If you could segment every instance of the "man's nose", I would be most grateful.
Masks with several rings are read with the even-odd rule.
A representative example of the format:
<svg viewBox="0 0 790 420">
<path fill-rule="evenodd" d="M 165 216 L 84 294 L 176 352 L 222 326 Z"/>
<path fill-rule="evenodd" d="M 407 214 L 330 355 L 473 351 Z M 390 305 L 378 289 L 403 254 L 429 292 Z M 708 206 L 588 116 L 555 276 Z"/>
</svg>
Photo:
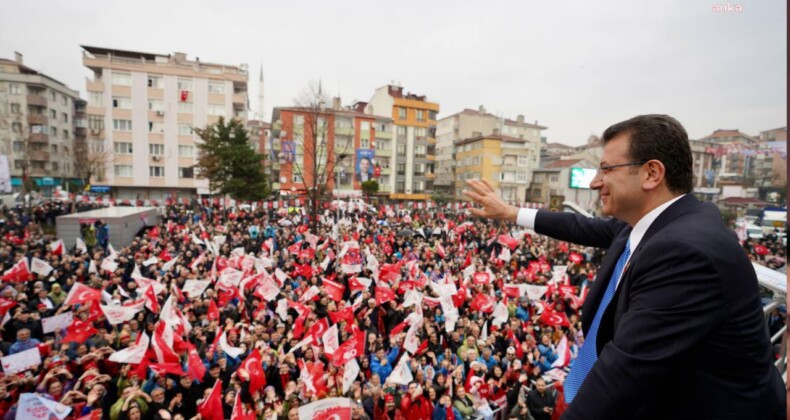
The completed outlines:
<svg viewBox="0 0 790 420">
<path fill-rule="evenodd" d="M 590 188 L 594 190 L 598 190 L 602 188 L 603 184 L 602 179 L 602 177 L 599 172 L 593 179 L 590 184 Z"/>
</svg>

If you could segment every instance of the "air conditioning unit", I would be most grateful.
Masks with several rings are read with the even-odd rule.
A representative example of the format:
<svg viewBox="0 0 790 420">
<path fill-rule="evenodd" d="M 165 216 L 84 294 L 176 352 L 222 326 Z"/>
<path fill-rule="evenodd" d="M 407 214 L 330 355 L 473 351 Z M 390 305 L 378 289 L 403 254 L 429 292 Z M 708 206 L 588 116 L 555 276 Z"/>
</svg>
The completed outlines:
<svg viewBox="0 0 790 420">
<path fill-rule="evenodd" d="M 161 161 L 162 159 L 162 157 L 160 156 L 153 156 L 153 158 L 152 159 L 157 162 Z"/>
<path fill-rule="evenodd" d="M 164 116 L 164 111 L 156 111 L 156 115 L 159 116 Z"/>
</svg>

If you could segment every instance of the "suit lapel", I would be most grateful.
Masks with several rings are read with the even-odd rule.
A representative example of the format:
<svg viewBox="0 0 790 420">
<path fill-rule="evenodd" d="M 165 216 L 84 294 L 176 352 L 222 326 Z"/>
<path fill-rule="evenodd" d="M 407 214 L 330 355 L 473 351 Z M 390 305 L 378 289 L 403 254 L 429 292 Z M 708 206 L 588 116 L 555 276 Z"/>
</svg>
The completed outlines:
<svg viewBox="0 0 790 420">
<path fill-rule="evenodd" d="M 597 273 L 595 280 L 591 286 L 582 308 L 582 327 L 585 334 L 588 332 L 598 307 L 603 297 L 605 290 L 612 275 L 617 261 L 624 249 L 631 231 L 630 227 L 620 232 L 613 241 L 605 256 Z"/>
</svg>

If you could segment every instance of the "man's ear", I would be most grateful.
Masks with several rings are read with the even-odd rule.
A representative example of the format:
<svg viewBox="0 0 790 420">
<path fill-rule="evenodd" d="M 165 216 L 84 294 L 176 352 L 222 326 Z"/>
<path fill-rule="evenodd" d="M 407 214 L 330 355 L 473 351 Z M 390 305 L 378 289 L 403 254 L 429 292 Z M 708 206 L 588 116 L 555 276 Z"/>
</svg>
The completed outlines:
<svg viewBox="0 0 790 420">
<path fill-rule="evenodd" d="M 645 190 L 653 190 L 659 187 L 665 179 L 665 167 L 662 162 L 655 160 L 651 160 L 643 165 L 643 181 L 642 185 Z"/>
</svg>

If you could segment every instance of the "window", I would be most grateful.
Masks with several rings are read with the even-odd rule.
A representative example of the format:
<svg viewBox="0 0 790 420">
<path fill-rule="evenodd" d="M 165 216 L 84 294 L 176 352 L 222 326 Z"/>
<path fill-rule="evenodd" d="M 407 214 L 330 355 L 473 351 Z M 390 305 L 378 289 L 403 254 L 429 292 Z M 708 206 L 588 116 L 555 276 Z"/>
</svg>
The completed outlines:
<svg viewBox="0 0 790 420">
<path fill-rule="evenodd" d="M 32 134 L 46 134 L 46 127 L 42 125 L 31 125 L 30 128 Z M 20 133 L 21 131 L 21 124 L 19 127 Z"/>
<path fill-rule="evenodd" d="M 68 123 L 68 114 L 66 113 L 62 113 L 62 118 L 63 122 Z"/>
<path fill-rule="evenodd" d="M 131 86 L 131 75 L 128 73 L 122 73 L 112 72 L 112 84 L 122 86 Z"/>
<path fill-rule="evenodd" d="M 554 183 L 558 182 L 559 176 L 557 175 L 551 175 L 549 181 L 553 183 Z"/>
<path fill-rule="evenodd" d="M 68 138 L 69 140 L 69 131 L 65 129 L 63 129 L 62 132 L 62 138 L 67 140 Z"/>
<path fill-rule="evenodd" d="M 220 81 L 216 82 L 211 80 L 208 84 L 208 92 L 211 93 L 224 94 L 225 92 L 225 82 Z"/>
<path fill-rule="evenodd" d="M 53 91 L 49 91 L 49 98 L 51 101 L 55 101 L 56 99 L 56 93 Z"/>
<path fill-rule="evenodd" d="M 89 145 L 90 151 L 93 153 L 103 153 L 104 151 L 104 143 L 101 141 L 91 141 Z"/>
<path fill-rule="evenodd" d="M 132 121 L 130 120 L 124 120 L 114 119 L 113 122 L 113 127 L 114 131 L 132 131 Z"/>
<path fill-rule="evenodd" d="M 436 120 L 437 116 L 437 112 L 435 111 L 429 111 L 429 120 L 434 121 Z"/>
<path fill-rule="evenodd" d="M 160 156 L 164 155 L 164 145 L 162 144 L 149 144 L 149 154 L 153 156 Z"/>
<path fill-rule="evenodd" d="M 156 122 L 150 121 L 148 123 L 148 129 L 149 133 L 163 133 L 164 131 L 164 124 L 160 122 Z"/>
<path fill-rule="evenodd" d="M 21 123 L 17 122 L 12 122 L 12 131 L 15 133 L 21 133 L 22 131 L 22 127 Z M 42 126 L 37 126 L 40 127 Z"/>
<path fill-rule="evenodd" d="M 414 175 L 419 176 L 425 175 L 424 174 L 424 164 L 420 163 L 415 163 L 414 166 Z"/>
<path fill-rule="evenodd" d="M 378 140 L 375 145 L 376 150 L 390 150 L 391 146 L 390 142 L 386 140 Z"/>
<path fill-rule="evenodd" d="M 59 163 L 57 162 L 51 162 L 51 167 L 52 171 L 58 172 L 59 170 Z"/>
<path fill-rule="evenodd" d="M 385 123 L 377 123 L 375 129 L 378 132 L 384 132 L 388 131 L 388 125 Z"/>
<path fill-rule="evenodd" d="M 413 192 L 416 193 L 422 192 L 423 188 L 423 182 L 421 181 L 417 181 L 413 182 Z"/>
<path fill-rule="evenodd" d="M 526 183 L 527 181 L 527 171 L 518 171 L 517 174 L 517 182 L 520 183 Z"/>
<path fill-rule="evenodd" d="M 533 180 L 536 183 L 542 183 L 544 180 L 544 175 L 539 173 L 534 175 Z"/>
<path fill-rule="evenodd" d="M 69 98 L 67 96 L 63 95 L 61 97 L 61 104 L 64 106 L 68 106 L 69 100 Z"/>
<path fill-rule="evenodd" d="M 417 110 L 416 113 L 416 119 L 419 121 L 425 121 L 425 112 L 422 110 Z"/>
<path fill-rule="evenodd" d="M 21 95 L 21 89 L 19 84 L 10 84 L 10 94 L 15 95 Z"/>
<path fill-rule="evenodd" d="M 133 177 L 133 167 L 130 165 L 114 165 L 114 175 L 120 177 Z"/>
<path fill-rule="evenodd" d="M 178 177 L 181 178 L 193 178 L 194 173 L 193 172 L 193 168 L 191 167 L 179 167 L 178 170 Z"/>
<path fill-rule="evenodd" d="M 192 102 L 178 102 L 178 112 L 181 113 L 192 113 Z"/>
<path fill-rule="evenodd" d="M 148 110 L 151 111 L 164 111 L 164 104 L 162 100 L 155 100 L 149 99 L 148 102 Z"/>
<path fill-rule="evenodd" d="M 194 146 L 190 145 L 179 145 L 178 148 L 178 156 L 181 157 L 193 157 L 194 155 Z"/>
<path fill-rule="evenodd" d="M 16 153 L 22 153 L 25 151 L 24 146 L 24 142 L 16 141 L 14 141 L 13 144 L 13 151 Z"/>
<path fill-rule="evenodd" d="M 193 87 L 193 83 L 192 79 L 183 79 L 179 78 L 178 81 L 177 89 L 180 91 L 191 91 Z"/>
<path fill-rule="evenodd" d="M 149 166 L 149 176 L 152 177 L 159 178 L 164 177 L 164 167 L 162 166 Z"/>
<path fill-rule="evenodd" d="M 54 145 L 54 144 L 50 146 L 51 152 L 52 154 L 56 155 L 58 152 L 58 145 Z"/>
<path fill-rule="evenodd" d="M 20 112 L 20 104 L 16 103 L 12 103 L 10 108 L 12 114 L 19 114 Z"/>
<path fill-rule="evenodd" d="M 397 154 L 400 156 L 405 156 L 406 154 L 406 145 L 404 144 L 398 144 L 397 147 Z"/>
<path fill-rule="evenodd" d="M 418 127 L 414 129 L 415 140 L 424 140 L 426 135 L 426 129 L 422 127 Z"/>
<path fill-rule="evenodd" d="M 407 117 L 407 109 L 402 107 L 399 107 L 398 110 L 398 118 L 401 119 L 406 119 Z"/>
<path fill-rule="evenodd" d="M 178 134 L 181 135 L 192 135 L 192 128 L 187 124 L 179 124 L 178 127 Z"/>
<path fill-rule="evenodd" d="M 54 123 L 55 121 L 57 117 L 57 113 L 55 109 L 50 109 L 49 112 L 49 118 L 53 120 Z"/>
<path fill-rule="evenodd" d="M 415 145 L 414 148 L 414 153 L 415 157 L 425 157 L 426 153 L 426 146 L 424 145 Z"/>
<path fill-rule="evenodd" d="M 406 165 L 405 163 L 397 163 L 396 168 L 397 172 L 395 173 L 398 175 L 405 175 L 405 171 Z"/>
<path fill-rule="evenodd" d="M 103 116 L 93 115 L 88 115 L 88 125 L 89 129 L 94 130 L 103 130 L 104 128 L 104 121 Z"/>
<path fill-rule="evenodd" d="M 119 154 L 132 154 L 132 143 L 126 142 L 115 142 L 114 145 L 114 153 Z"/>
<path fill-rule="evenodd" d="M 397 181 L 396 184 L 396 193 L 404 193 L 405 191 L 405 182 L 403 181 Z"/>
<path fill-rule="evenodd" d="M 407 133 L 407 130 L 405 126 L 398 126 L 397 129 L 397 136 L 400 137 L 406 137 Z"/>
<path fill-rule="evenodd" d="M 132 107 L 132 103 L 131 98 L 127 97 L 114 97 L 112 98 L 113 108 L 120 109 L 131 109 Z"/>
<path fill-rule="evenodd" d="M 163 88 L 163 81 L 162 77 L 149 75 L 147 78 L 147 86 L 151 88 Z"/>
<path fill-rule="evenodd" d="M 225 116 L 226 110 L 226 109 L 225 105 L 213 104 L 209 104 L 208 107 L 208 115 L 219 116 Z"/>
<path fill-rule="evenodd" d="M 18 169 L 23 169 L 25 165 L 25 164 L 24 160 L 15 160 L 14 163 L 15 168 Z"/>
<path fill-rule="evenodd" d="M 301 175 L 297 174 L 293 174 L 292 177 L 292 182 L 295 183 L 302 183 L 303 181 Z"/>
<path fill-rule="evenodd" d="M 472 161 L 472 165 L 480 165 L 480 156 L 473 156 Z"/>
<path fill-rule="evenodd" d="M 519 167 L 523 167 L 528 166 L 528 156 L 524 155 L 519 155 L 517 159 L 517 164 Z"/>
<path fill-rule="evenodd" d="M 103 92 L 97 91 L 89 91 L 88 94 L 89 96 L 88 101 L 91 106 L 94 106 L 99 107 L 103 106 Z"/>
<path fill-rule="evenodd" d="M 55 127 L 50 127 L 50 136 L 54 138 L 57 138 L 57 128 Z"/>
</svg>

